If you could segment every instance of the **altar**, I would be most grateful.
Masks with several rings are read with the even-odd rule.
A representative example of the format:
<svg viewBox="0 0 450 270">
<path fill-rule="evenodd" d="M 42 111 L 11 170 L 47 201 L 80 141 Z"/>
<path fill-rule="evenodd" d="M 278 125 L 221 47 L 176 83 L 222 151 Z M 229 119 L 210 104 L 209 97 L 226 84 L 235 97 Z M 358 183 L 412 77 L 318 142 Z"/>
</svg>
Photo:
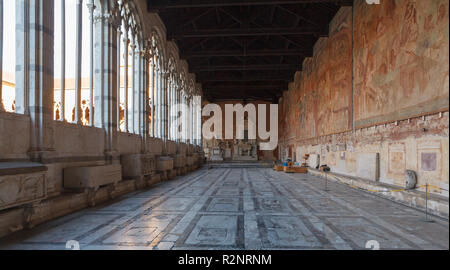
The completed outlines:
<svg viewBox="0 0 450 270">
<path fill-rule="evenodd" d="M 258 161 L 257 148 L 257 140 L 243 140 L 235 139 L 233 140 L 213 140 L 206 143 L 205 152 L 207 156 L 210 161 Z"/>
<path fill-rule="evenodd" d="M 246 141 L 242 140 L 237 140 L 234 145 L 233 154 L 233 160 L 240 161 L 256 161 L 258 160 L 257 153 L 257 148 L 256 139 L 254 143 L 253 140 Z"/>
</svg>

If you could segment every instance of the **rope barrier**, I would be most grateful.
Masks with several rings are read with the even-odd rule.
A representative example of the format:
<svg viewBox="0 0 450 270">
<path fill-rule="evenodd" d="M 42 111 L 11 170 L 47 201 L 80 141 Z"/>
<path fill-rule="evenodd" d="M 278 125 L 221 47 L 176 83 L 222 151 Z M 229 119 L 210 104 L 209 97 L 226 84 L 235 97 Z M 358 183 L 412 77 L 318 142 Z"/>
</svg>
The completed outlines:
<svg viewBox="0 0 450 270">
<path fill-rule="evenodd" d="M 400 192 L 405 191 L 412 190 L 416 190 L 420 188 L 425 188 L 425 222 L 435 222 L 431 219 L 429 219 L 428 210 L 428 198 L 430 191 L 430 187 L 433 188 L 441 190 L 446 190 L 442 188 L 434 185 L 427 184 L 415 187 L 416 188 L 411 189 L 407 189 L 405 188 L 401 189 L 381 190 L 367 189 L 355 186 L 356 185 L 350 184 L 346 184 L 349 186 L 354 189 L 366 191 L 376 193 Z M 327 178 L 325 173 L 325 181 L 327 181 Z"/>
<path fill-rule="evenodd" d="M 442 188 L 434 185 L 427 184 L 419 186 L 414 187 L 416 188 L 410 189 L 399 189 L 383 190 L 379 190 L 367 189 L 355 186 L 352 181 L 350 184 L 346 183 L 343 183 L 350 187 L 354 189 L 370 192 L 377 193 L 383 193 L 400 192 L 414 190 L 420 189 L 425 187 L 425 213 L 426 215 L 425 222 L 434 222 L 433 220 L 429 219 L 428 214 L 428 202 L 429 192 L 430 188 L 439 189 L 437 190 L 449 191 L 447 190 Z M 328 186 L 328 173 L 325 173 L 325 191 L 329 191 Z M 339 182 L 342 182 L 337 179 Z"/>
</svg>

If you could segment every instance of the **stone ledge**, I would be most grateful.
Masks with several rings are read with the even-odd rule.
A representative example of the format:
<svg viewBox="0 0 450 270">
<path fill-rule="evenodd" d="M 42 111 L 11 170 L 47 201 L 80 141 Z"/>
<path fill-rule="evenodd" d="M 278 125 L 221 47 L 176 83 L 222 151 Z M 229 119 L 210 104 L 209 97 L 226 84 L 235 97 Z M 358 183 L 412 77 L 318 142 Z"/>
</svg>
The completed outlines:
<svg viewBox="0 0 450 270">
<path fill-rule="evenodd" d="M 25 174 L 48 171 L 47 170 L 49 169 L 44 165 L 39 163 L 29 162 L 0 162 L 0 176 L 13 175 Z"/>
<path fill-rule="evenodd" d="M 391 200 L 414 208 L 423 211 L 425 210 L 425 202 L 426 196 L 425 192 L 417 190 L 406 190 L 401 192 L 389 192 L 377 193 L 366 191 L 371 194 Z M 338 173 L 328 172 L 327 176 L 329 180 L 355 186 L 362 189 L 381 190 L 379 191 L 390 190 L 388 189 L 395 190 L 405 188 L 397 186 L 368 180 L 352 176 L 343 175 Z M 449 199 L 443 196 L 432 193 L 428 195 L 428 212 L 448 220 L 449 216 Z M 318 170 L 309 168 L 309 174 L 324 177 L 325 173 Z"/>
</svg>

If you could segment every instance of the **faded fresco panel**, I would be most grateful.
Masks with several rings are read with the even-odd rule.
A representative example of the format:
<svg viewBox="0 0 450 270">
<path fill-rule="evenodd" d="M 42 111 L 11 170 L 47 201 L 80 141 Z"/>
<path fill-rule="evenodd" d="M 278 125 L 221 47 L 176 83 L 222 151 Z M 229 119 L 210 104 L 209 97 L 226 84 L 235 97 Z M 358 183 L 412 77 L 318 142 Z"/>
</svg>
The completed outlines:
<svg viewBox="0 0 450 270">
<path fill-rule="evenodd" d="M 311 58 L 306 58 L 303 63 L 303 71 L 296 76 L 296 81 L 294 84 L 296 88 L 289 98 L 287 106 L 295 109 L 288 117 L 294 116 L 288 123 L 294 127 L 298 127 L 296 130 L 296 139 L 306 139 L 348 131 L 351 127 L 352 123 L 351 115 L 352 109 L 351 105 L 352 95 L 352 34 L 351 30 L 352 26 L 352 17 L 351 8 L 341 8 L 341 9 L 330 24 L 330 33 L 329 38 L 323 38 L 319 39 L 314 48 L 314 56 Z"/>
<path fill-rule="evenodd" d="M 381 1 L 381 5 L 367 5 L 364 0 L 357 0 L 355 4 L 355 16 L 354 46 L 355 76 L 354 93 L 355 127 L 363 127 L 405 119 L 425 114 L 447 110 L 449 106 L 449 42 L 449 0 L 408 1 Z"/>
</svg>

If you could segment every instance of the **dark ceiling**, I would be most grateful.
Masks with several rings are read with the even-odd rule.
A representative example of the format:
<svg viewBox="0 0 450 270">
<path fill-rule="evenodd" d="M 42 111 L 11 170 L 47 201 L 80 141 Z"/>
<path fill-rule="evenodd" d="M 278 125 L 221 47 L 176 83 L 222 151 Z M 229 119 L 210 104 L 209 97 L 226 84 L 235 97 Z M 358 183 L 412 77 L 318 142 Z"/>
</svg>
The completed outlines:
<svg viewBox="0 0 450 270">
<path fill-rule="evenodd" d="M 341 6 L 352 6 L 352 0 L 299 0 L 295 1 L 243 0 L 148 0 L 148 12 L 158 12 L 168 31 L 168 40 L 175 40 L 180 50 L 180 58 L 188 60 L 190 72 L 195 73 L 198 82 L 202 84 L 204 94 L 209 101 L 227 100 L 232 99 L 251 100 L 258 99 L 276 102 L 293 78 L 296 71 L 300 70 L 304 58 L 312 56 L 314 44 L 319 37 L 327 36 L 329 23 Z"/>
</svg>

